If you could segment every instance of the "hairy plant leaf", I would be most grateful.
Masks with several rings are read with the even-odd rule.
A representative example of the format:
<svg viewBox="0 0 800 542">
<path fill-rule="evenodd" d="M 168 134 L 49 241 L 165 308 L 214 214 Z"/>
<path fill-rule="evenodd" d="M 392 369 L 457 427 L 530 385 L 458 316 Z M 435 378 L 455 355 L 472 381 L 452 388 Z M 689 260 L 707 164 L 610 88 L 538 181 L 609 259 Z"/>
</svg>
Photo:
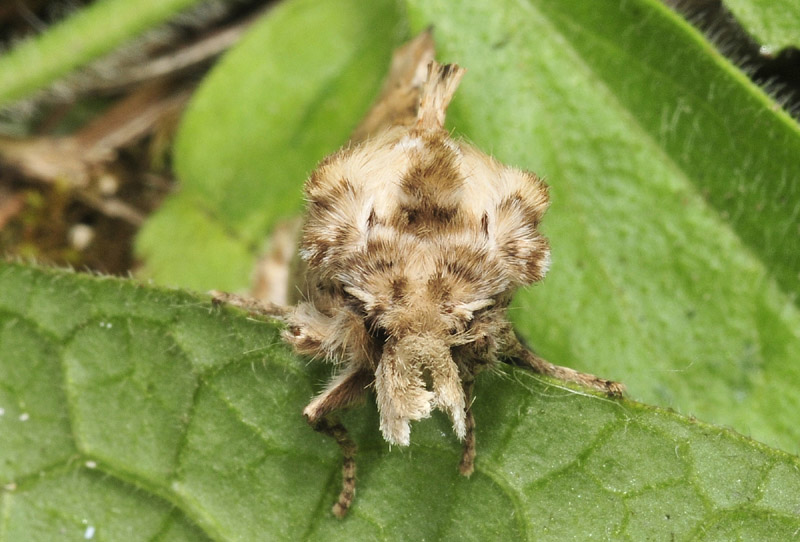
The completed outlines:
<svg viewBox="0 0 800 542">
<path fill-rule="evenodd" d="M 757 42 L 762 45 L 766 52 L 775 53 L 787 47 L 800 47 L 800 4 L 793 0 L 725 0 L 724 4 Z"/>
<path fill-rule="evenodd" d="M 735 539 L 788 540 L 800 526 L 800 460 L 733 433 L 627 400 L 618 402 L 570 391 L 520 369 L 505 369 L 478 377 L 475 402 L 479 456 L 475 474 L 467 480 L 456 473 L 460 450 L 444 416 L 415 423 L 411 447 L 389 449 L 379 434 L 374 400 L 344 417 L 360 445 L 359 495 L 347 519 L 335 520 L 329 510 L 339 488 L 340 460 L 334 442 L 312 431 L 299 414 L 328 368 L 293 357 L 279 338 L 276 324 L 254 321 L 237 312 L 212 308 L 209 299 L 117 280 L 2 263 L 0 279 L 0 540 L 330 540 L 395 539 L 662 540 Z"/>
<path fill-rule="evenodd" d="M 552 245 L 553 266 L 545 282 L 518 295 L 514 321 L 545 358 L 626 382 L 633 397 L 732 427 L 796 454 L 800 435 L 795 414 L 800 406 L 800 314 L 797 306 L 800 194 L 800 135 L 797 125 L 671 11 L 654 1 L 631 1 L 604 8 L 585 1 L 551 2 L 529 1 L 487 5 L 472 1 L 453 11 L 447 2 L 409 2 L 414 29 L 434 24 L 442 61 L 457 61 L 469 68 L 449 115 L 453 127 L 504 161 L 536 171 L 552 186 L 552 205 L 543 223 Z M 481 33 L 463 31 L 480 25 Z"/>
<path fill-rule="evenodd" d="M 124 42 L 161 23 L 199 0 L 141 0 L 134 2 L 123 0 L 105 0 L 95 2 L 61 22 L 47 29 L 43 33 L 16 46 L 9 52 L 0 56 L 0 105 L 22 98 L 72 71 L 109 52 Z"/>
<path fill-rule="evenodd" d="M 299 185 L 318 161 L 344 143 L 374 98 L 393 49 L 400 40 L 396 2 L 389 0 L 372 2 L 295 0 L 283 3 L 259 24 L 219 63 L 194 97 L 182 121 L 175 148 L 175 167 L 183 189 L 145 226 L 137 241 L 137 253 L 146 260 L 140 275 L 165 283 L 201 289 L 238 289 L 248 284 L 251 266 L 274 222 L 300 212 L 302 197 Z M 209 247 L 206 238 L 215 240 Z M 216 258 L 221 263 L 208 265 Z"/>
</svg>

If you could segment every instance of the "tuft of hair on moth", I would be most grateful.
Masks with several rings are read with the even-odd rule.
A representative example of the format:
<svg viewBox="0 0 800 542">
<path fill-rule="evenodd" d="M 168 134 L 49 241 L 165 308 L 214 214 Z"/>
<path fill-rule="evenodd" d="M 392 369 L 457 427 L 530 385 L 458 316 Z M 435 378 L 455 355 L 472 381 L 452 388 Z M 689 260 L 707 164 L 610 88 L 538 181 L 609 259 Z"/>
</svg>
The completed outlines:
<svg viewBox="0 0 800 542">
<path fill-rule="evenodd" d="M 447 413 L 464 448 L 458 470 L 467 477 L 473 472 L 475 459 L 475 424 L 471 407 L 475 375 L 500 362 L 516 363 L 539 373 L 586 386 L 612 396 L 622 396 L 623 385 L 553 364 L 535 355 L 518 340 L 505 314 L 515 289 L 542 280 L 549 266 L 549 244 L 538 228 L 549 202 L 547 185 L 535 174 L 502 164 L 464 141 L 451 138 L 444 127 L 446 110 L 465 72 L 461 66 L 433 62 L 433 41 L 428 31 L 396 52 L 389 78 L 380 99 L 354 134 L 357 142 L 323 159 L 304 186 L 309 209 L 301 232 L 296 305 L 286 308 L 268 304 L 261 312 L 280 317 L 288 323 L 284 338 L 301 354 L 333 361 L 338 373 L 302 412 L 314 429 L 332 437 L 343 451 L 342 488 L 332 513 L 343 518 L 355 496 L 356 445 L 334 413 L 362 401 L 369 388 L 375 391 L 383 438 L 392 445 L 408 446 L 411 422 L 429 417 L 435 408 Z M 229 295 L 224 301 L 244 306 Z"/>
</svg>

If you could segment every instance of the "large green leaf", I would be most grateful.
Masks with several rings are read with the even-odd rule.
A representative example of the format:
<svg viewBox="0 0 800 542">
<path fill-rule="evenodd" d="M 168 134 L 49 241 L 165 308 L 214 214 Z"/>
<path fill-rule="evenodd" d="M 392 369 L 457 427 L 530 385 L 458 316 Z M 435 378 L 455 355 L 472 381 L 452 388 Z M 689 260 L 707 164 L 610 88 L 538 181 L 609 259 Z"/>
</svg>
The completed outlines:
<svg viewBox="0 0 800 542">
<path fill-rule="evenodd" d="M 394 48 L 401 40 L 398 12 L 394 0 L 363 2 L 356 0 L 296 0 L 283 3 L 262 21 L 222 60 L 195 95 L 182 122 L 175 149 L 175 167 L 183 188 L 144 228 L 137 242 L 137 252 L 146 260 L 140 276 L 197 289 L 237 289 L 247 285 L 254 259 L 268 232 L 278 219 L 291 216 L 301 209 L 300 183 L 319 160 L 345 142 L 374 98 Z"/>
<path fill-rule="evenodd" d="M 9 52 L 0 56 L 0 105 L 19 99 L 109 52 L 126 41 L 163 22 L 178 11 L 201 0 L 140 0 L 133 2 L 126 0 L 98 0 L 86 8 L 78 11 L 72 16 L 37 36 L 17 45 Z"/>
<path fill-rule="evenodd" d="M 766 52 L 773 53 L 788 47 L 800 47 L 800 4 L 795 0 L 725 0 L 724 3 L 742 25 L 759 44 L 763 47 Z"/>
<path fill-rule="evenodd" d="M 795 453 L 800 450 L 796 413 L 800 407 L 800 322 L 796 295 L 800 273 L 798 218 L 800 211 L 800 134 L 797 126 L 686 24 L 658 2 L 645 0 L 603 4 L 575 0 L 562 2 L 510 1 L 490 4 L 470 2 L 453 11 L 447 1 L 410 2 L 415 29 L 435 24 L 442 60 L 459 62 L 469 68 L 449 115 L 452 126 L 501 159 L 543 174 L 552 188 L 552 205 L 543 225 L 552 242 L 554 264 L 544 284 L 518 294 L 515 322 L 547 359 L 625 381 L 633 397 L 736 428 L 756 438 Z"/>
<path fill-rule="evenodd" d="M 345 417 L 360 445 L 358 498 L 348 518 L 339 522 L 329 511 L 339 484 L 340 460 L 334 443 L 308 428 L 299 412 L 328 368 L 293 357 L 279 339 L 276 325 L 212 307 L 208 299 L 119 280 L 2 264 L 0 276 L 0 540 L 322 540 L 588 540 L 788 540 L 800 526 L 800 460 L 732 433 L 640 404 L 574 393 L 517 368 L 479 376 L 475 402 L 479 454 L 475 474 L 467 480 L 456 473 L 460 451 L 444 416 L 414 424 L 411 448 L 390 450 L 380 437 L 374 400 Z"/>
</svg>

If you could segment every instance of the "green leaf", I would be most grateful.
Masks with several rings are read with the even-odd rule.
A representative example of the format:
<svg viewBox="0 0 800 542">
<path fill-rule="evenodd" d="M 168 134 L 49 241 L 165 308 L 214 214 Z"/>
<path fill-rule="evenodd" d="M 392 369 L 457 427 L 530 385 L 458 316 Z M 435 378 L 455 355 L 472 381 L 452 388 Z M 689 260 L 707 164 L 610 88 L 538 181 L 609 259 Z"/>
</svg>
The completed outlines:
<svg viewBox="0 0 800 542">
<path fill-rule="evenodd" d="M 764 442 L 797 454 L 800 430 L 795 418 L 800 405 L 800 318 L 796 295 L 800 274 L 798 218 L 800 211 L 800 138 L 799 127 L 683 21 L 657 1 L 641 0 L 610 4 L 579 0 L 511 2 L 465 2 L 455 11 L 447 1 L 410 1 L 410 15 L 416 30 L 434 24 L 442 61 L 456 61 L 469 68 L 448 117 L 453 127 L 502 160 L 543 174 L 552 189 L 552 205 L 542 225 L 552 244 L 553 266 L 543 284 L 519 293 L 512 314 L 518 327 L 547 359 L 626 382 L 632 397 L 733 427 Z"/>
<path fill-rule="evenodd" d="M 137 252 L 146 262 L 140 276 L 203 290 L 214 288 L 239 289 L 248 285 L 249 274 L 265 238 L 276 221 L 300 212 L 302 200 L 300 185 L 318 161 L 344 143 L 373 100 L 387 68 L 392 50 L 402 39 L 396 3 L 392 0 L 365 3 L 357 0 L 285 1 L 253 29 L 216 67 L 194 97 L 182 121 L 175 148 L 175 167 L 183 188 L 145 227 L 137 242 Z M 209 266 L 215 257 L 225 263 Z"/>
<path fill-rule="evenodd" d="M 328 512 L 338 490 L 341 463 L 335 443 L 308 428 L 300 413 L 329 367 L 295 358 L 280 340 L 275 324 L 254 321 L 234 311 L 212 309 L 209 299 L 120 280 L 2 264 L 0 276 L 0 540 L 262 540 L 463 539 L 608 540 L 789 539 L 800 526 L 800 460 L 730 432 L 626 400 L 619 402 L 572 392 L 520 369 L 505 368 L 478 378 L 474 403 L 478 438 L 478 467 L 470 480 L 457 475 L 460 448 L 442 415 L 414 424 L 411 447 L 389 449 L 379 434 L 374 400 L 344 417 L 359 444 L 359 495 L 347 520 L 338 521 Z"/>
<path fill-rule="evenodd" d="M 145 259 L 145 265 L 136 272 L 139 277 L 151 279 L 162 284 L 179 284 L 184 287 L 202 291 L 212 289 L 238 291 L 247 285 L 254 266 L 253 249 L 223 223 L 186 196 L 179 194 L 167 199 L 159 210 L 152 215 L 138 234 L 136 241 L 136 250 L 139 256 Z"/>
<path fill-rule="evenodd" d="M 19 99 L 109 52 L 124 42 L 161 23 L 181 10 L 200 0 L 140 0 L 136 2 L 125 0 L 101 0 L 93 3 L 60 23 L 49 28 L 43 33 L 16 46 L 8 53 L 0 56 L 0 105 Z"/>
<path fill-rule="evenodd" d="M 800 4 L 794 0 L 725 0 L 724 4 L 733 14 L 751 36 L 762 46 L 762 50 L 773 53 L 788 47 L 800 47 Z"/>
</svg>

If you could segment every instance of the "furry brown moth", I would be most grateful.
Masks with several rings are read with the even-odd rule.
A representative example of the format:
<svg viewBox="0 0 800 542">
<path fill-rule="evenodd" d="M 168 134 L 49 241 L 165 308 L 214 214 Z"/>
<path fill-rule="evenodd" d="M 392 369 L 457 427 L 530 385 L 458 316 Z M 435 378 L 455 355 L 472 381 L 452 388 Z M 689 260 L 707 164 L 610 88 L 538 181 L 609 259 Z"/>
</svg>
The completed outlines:
<svg viewBox="0 0 800 542">
<path fill-rule="evenodd" d="M 520 343 L 505 315 L 515 289 L 542 280 L 550 262 L 549 244 L 538 228 L 549 203 L 548 187 L 536 174 L 502 164 L 464 141 L 453 139 L 444 127 L 446 110 L 465 71 L 455 64 L 441 65 L 434 61 L 431 36 L 427 32 L 397 51 L 383 94 L 354 135 L 352 143 L 324 159 L 306 182 L 307 213 L 300 238 L 295 305 L 288 307 L 245 300 L 217 292 L 216 299 L 282 318 L 288 324 L 284 336 L 298 353 L 331 361 L 337 370 L 326 388 L 308 404 L 302 413 L 314 428 L 334 438 L 343 452 L 343 487 L 332 511 L 341 518 L 348 511 L 355 494 L 355 444 L 333 413 L 362 400 L 369 390 L 374 392 L 380 416 L 380 430 L 387 443 L 406 447 L 411 440 L 411 422 L 428 417 L 435 408 L 449 415 L 455 435 L 464 443 L 459 471 L 469 477 L 475 462 L 475 424 L 471 408 L 474 376 L 500 362 L 513 362 L 540 373 L 594 388 L 610 395 L 621 396 L 623 385 L 544 361 Z"/>
</svg>

